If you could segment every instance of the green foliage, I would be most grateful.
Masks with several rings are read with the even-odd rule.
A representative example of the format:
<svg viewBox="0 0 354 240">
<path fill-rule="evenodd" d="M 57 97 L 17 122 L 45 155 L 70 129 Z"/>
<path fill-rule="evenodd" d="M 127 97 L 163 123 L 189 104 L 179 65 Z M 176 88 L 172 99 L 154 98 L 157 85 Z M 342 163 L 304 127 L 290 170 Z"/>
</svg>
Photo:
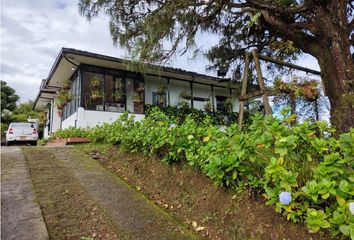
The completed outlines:
<svg viewBox="0 0 354 240">
<path fill-rule="evenodd" d="M 1 80 L 1 89 L 0 87 L 1 93 L 1 112 L 2 114 L 5 109 L 11 111 L 15 110 L 16 106 L 16 102 L 19 100 L 19 96 L 15 94 L 15 90 L 8 85 L 7 84 L 6 82 Z"/>
<path fill-rule="evenodd" d="M 33 119 L 39 119 L 40 113 L 37 111 L 33 110 L 33 101 L 27 101 L 29 102 L 20 103 L 17 107 L 12 113 L 12 117 L 11 121 L 26 122 L 29 117 Z"/>
<path fill-rule="evenodd" d="M 244 131 L 239 131 L 238 127 L 234 124 L 226 128 L 220 128 L 214 125 L 212 119 L 207 116 L 199 120 L 192 115 L 187 115 L 183 121 L 156 108 L 151 108 L 147 118 L 135 123 L 134 117 L 124 113 L 117 121 L 87 131 L 88 135 L 93 141 L 111 144 L 120 144 L 135 152 L 141 152 L 145 155 L 158 157 L 167 164 L 185 159 L 191 165 L 197 167 L 218 185 L 231 187 L 240 190 L 248 188 L 263 194 L 267 201 L 267 205 L 273 205 L 276 211 L 283 215 L 289 220 L 296 222 L 305 222 L 311 231 L 315 232 L 329 228 L 334 235 L 340 234 L 353 237 L 354 216 L 349 212 L 349 203 L 354 201 L 354 128 L 336 138 L 331 136 L 333 129 L 323 122 L 319 122 L 312 124 L 308 122 L 288 126 L 288 116 L 281 121 L 271 116 L 264 117 L 256 114 L 251 118 L 251 122 Z M 279 202 L 279 194 L 285 191 L 291 193 L 292 200 L 287 206 Z"/>
<path fill-rule="evenodd" d="M 49 136 L 49 140 L 53 139 L 57 139 L 75 137 L 88 137 L 90 132 L 91 131 L 86 129 L 80 128 L 71 127 L 66 129 L 61 130 L 57 130 L 57 131 L 53 133 Z"/>
</svg>

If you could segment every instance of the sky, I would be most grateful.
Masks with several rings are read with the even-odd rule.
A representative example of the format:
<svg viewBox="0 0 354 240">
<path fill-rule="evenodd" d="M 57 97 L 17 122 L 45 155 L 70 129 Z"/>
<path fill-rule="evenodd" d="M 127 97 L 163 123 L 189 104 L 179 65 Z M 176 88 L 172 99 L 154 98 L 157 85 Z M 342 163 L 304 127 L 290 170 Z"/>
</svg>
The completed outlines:
<svg viewBox="0 0 354 240">
<path fill-rule="evenodd" d="M 78 7 L 78 1 L 74 0 L 1 0 L 1 19 L 0 44 L 1 80 L 5 81 L 13 88 L 20 97 L 20 101 L 23 102 L 30 100 L 34 100 L 38 93 L 41 80 L 47 78 L 49 72 L 54 62 L 62 47 L 72 48 L 120 58 L 129 58 L 128 53 L 119 47 L 114 47 L 110 34 L 108 26 L 109 20 L 107 16 L 101 15 L 89 22 L 79 14 Z M 191 54 L 182 56 L 175 56 L 166 65 L 200 73 L 216 76 L 216 71 L 206 72 L 206 67 L 209 63 L 202 55 L 194 59 L 190 59 Z M 209 46 L 215 45 L 219 39 L 215 36 L 209 36 L 201 35 L 196 40 L 198 47 L 207 50 Z M 305 56 L 297 61 L 297 63 L 306 67 L 318 70 L 319 68 L 316 60 L 310 56 Z"/>
</svg>

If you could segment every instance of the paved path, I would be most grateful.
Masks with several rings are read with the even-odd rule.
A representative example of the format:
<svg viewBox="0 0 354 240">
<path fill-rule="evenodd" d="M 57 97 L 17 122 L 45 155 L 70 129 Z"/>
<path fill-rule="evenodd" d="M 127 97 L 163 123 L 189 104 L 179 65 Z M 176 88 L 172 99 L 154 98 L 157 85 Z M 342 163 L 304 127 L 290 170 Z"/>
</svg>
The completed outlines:
<svg viewBox="0 0 354 240">
<path fill-rule="evenodd" d="M 58 161 L 63 162 L 65 166 L 70 167 L 81 183 L 92 197 L 106 210 L 114 224 L 128 233 L 131 239 L 148 240 L 157 239 L 161 240 L 188 239 L 198 239 L 195 235 L 175 221 L 172 217 L 155 206 L 139 193 L 126 184 L 103 167 L 96 161 L 77 151 L 76 149 L 67 147 L 59 147 L 55 148 L 48 148 L 48 151 L 52 153 Z"/>
<path fill-rule="evenodd" d="M 2 147 L 1 150 L 1 239 L 7 240 L 18 239 L 24 240 L 29 239 L 37 239 L 35 240 L 49 239 L 48 234 L 42 215 L 40 208 L 35 199 L 29 172 L 24 155 L 19 147 Z"/>
</svg>

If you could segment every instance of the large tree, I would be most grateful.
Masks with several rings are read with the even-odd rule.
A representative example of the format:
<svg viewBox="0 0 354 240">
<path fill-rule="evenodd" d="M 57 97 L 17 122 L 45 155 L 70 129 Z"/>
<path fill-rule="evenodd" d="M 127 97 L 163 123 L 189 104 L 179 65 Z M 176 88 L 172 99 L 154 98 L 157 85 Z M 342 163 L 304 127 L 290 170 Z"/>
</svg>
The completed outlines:
<svg viewBox="0 0 354 240">
<path fill-rule="evenodd" d="M 2 114 L 4 110 L 12 111 L 16 108 L 16 104 L 19 99 L 19 97 L 15 92 L 15 90 L 11 87 L 4 81 L 1 80 L 1 114 Z"/>
<path fill-rule="evenodd" d="M 101 11 L 110 16 L 110 29 L 113 41 L 137 53 L 142 61 L 155 61 L 167 59 L 179 49 L 186 49 L 193 46 L 196 35 L 200 32 L 208 32 L 221 36 L 219 44 L 209 50 L 208 57 L 213 61 L 214 66 L 233 67 L 235 73 L 239 73 L 239 67 L 245 52 L 252 48 L 257 48 L 260 53 L 286 58 L 304 53 L 308 53 L 317 59 L 321 69 L 321 76 L 326 94 L 329 98 L 331 106 L 331 122 L 341 133 L 354 125 L 354 76 L 353 57 L 350 51 L 354 36 L 353 29 L 354 24 L 353 15 L 354 3 L 350 0 L 193 0 L 80 0 L 79 7 L 82 15 L 90 19 L 96 16 Z"/>
</svg>

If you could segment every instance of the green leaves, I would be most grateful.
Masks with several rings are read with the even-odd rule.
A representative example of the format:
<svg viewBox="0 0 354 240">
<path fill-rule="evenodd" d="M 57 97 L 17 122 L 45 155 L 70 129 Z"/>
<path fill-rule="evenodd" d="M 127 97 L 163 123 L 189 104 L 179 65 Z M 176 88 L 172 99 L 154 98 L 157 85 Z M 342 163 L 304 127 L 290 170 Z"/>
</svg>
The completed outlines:
<svg viewBox="0 0 354 240">
<path fill-rule="evenodd" d="M 137 122 L 125 112 L 118 120 L 111 124 L 105 124 L 85 132 L 93 141 L 120 144 L 136 152 L 140 152 L 146 155 L 158 157 L 163 161 L 169 163 L 183 159 L 187 160 L 188 164 L 197 167 L 218 185 L 236 187 L 240 190 L 247 188 L 263 191 L 267 200 L 266 205 L 275 205 L 275 210 L 294 222 L 305 221 L 311 231 L 316 232 L 329 227 L 334 234 L 342 234 L 348 236 L 353 233 L 354 217 L 349 213 L 348 203 L 353 201 L 354 191 L 354 159 L 353 155 L 354 137 L 354 130 L 340 136 L 339 140 L 330 136 L 328 126 L 321 122 L 313 124 L 307 122 L 291 126 L 287 126 L 271 116 L 264 117 L 259 115 L 252 116 L 252 121 L 242 133 L 234 124 L 222 131 L 212 124 L 212 120 L 208 118 L 202 120 L 190 114 L 181 120 L 153 108 L 144 120 Z M 284 191 L 291 192 L 291 202 L 287 205 L 281 204 L 278 195 Z M 81 130 L 77 130 L 77 134 L 81 134 Z"/>
<path fill-rule="evenodd" d="M 309 208 L 307 212 L 306 223 L 310 230 L 310 231 L 315 233 L 319 231 L 322 228 L 328 228 L 330 227 L 330 223 L 325 219 L 327 219 L 327 215 L 322 211 L 324 210 L 317 210 Z"/>
</svg>

